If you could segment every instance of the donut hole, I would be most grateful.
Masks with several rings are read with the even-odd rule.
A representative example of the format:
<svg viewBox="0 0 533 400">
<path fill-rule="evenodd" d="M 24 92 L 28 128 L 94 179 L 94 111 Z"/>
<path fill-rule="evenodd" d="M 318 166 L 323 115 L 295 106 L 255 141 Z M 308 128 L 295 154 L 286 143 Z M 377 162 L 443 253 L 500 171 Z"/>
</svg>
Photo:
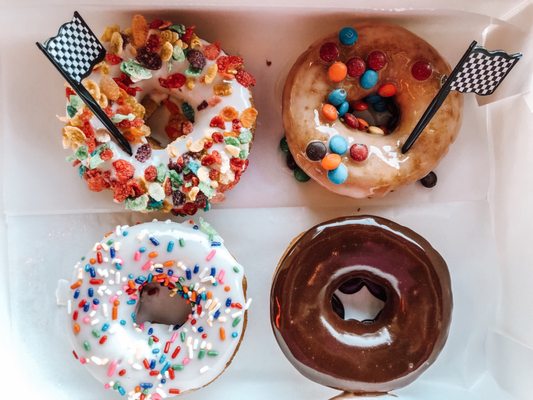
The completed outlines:
<svg viewBox="0 0 533 400">
<path fill-rule="evenodd" d="M 376 92 L 360 99 L 356 99 L 349 102 L 350 106 L 349 112 L 356 117 L 365 121 L 370 126 L 378 127 L 387 135 L 392 133 L 398 126 L 400 119 L 400 108 L 396 101 L 396 96 L 386 97 L 381 97 Z M 359 124 L 359 130 L 364 130 L 364 124 Z M 368 107 L 361 111 L 357 108 L 363 108 Z M 363 107 L 359 106 L 363 103 Z"/>
<path fill-rule="evenodd" d="M 141 290 L 139 299 L 136 310 L 136 323 L 141 324 L 146 322 L 172 325 L 176 329 L 183 325 L 188 319 L 193 310 L 191 304 L 175 293 L 172 297 L 172 293 L 168 287 L 163 286 L 158 283 L 147 283 Z"/>
<path fill-rule="evenodd" d="M 158 103 L 151 99 L 152 98 L 148 96 L 143 99 L 142 103 L 146 108 L 145 123 L 151 128 L 151 133 L 147 139 L 151 146 L 156 149 L 161 149 L 165 148 L 177 138 L 188 135 L 192 130 L 192 122 L 184 115 L 183 109 L 187 110 L 187 105 L 184 109 L 184 102 L 172 96 L 165 99 Z"/>
<path fill-rule="evenodd" d="M 374 323 L 378 319 L 381 312 L 385 306 L 387 299 L 386 290 L 380 285 L 363 278 L 352 278 L 344 283 L 332 294 L 331 303 L 334 312 L 343 320 L 354 320 L 366 324 Z"/>
</svg>

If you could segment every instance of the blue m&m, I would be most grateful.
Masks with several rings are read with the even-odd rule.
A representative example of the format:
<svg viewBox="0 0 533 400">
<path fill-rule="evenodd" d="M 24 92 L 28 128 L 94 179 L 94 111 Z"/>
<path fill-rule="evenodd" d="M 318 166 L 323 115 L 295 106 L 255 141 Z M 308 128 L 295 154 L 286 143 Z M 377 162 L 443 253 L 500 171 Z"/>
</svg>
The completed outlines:
<svg viewBox="0 0 533 400">
<path fill-rule="evenodd" d="M 332 183 L 337 184 L 341 184 L 345 182 L 347 180 L 348 176 L 348 172 L 347 167 L 343 164 L 341 163 L 336 169 L 328 171 L 328 178 Z"/>
<path fill-rule="evenodd" d="M 376 85 L 378 81 L 378 74 L 376 71 L 368 69 L 364 73 L 361 77 L 360 79 L 360 83 L 361 87 L 365 89 L 369 89 Z"/>
<path fill-rule="evenodd" d="M 382 112 L 386 111 L 387 107 L 387 103 L 386 102 L 382 100 L 383 101 L 379 101 L 371 105 L 376 112 Z"/>
<path fill-rule="evenodd" d="M 356 30 L 351 27 L 345 27 L 340 30 L 339 35 L 339 40 L 343 45 L 350 46 L 354 45 L 358 39 L 358 34 Z"/>
<path fill-rule="evenodd" d="M 329 93 L 327 100 L 328 102 L 329 103 L 335 106 L 338 106 L 345 102 L 347 97 L 347 92 L 343 89 L 335 89 Z"/>
<path fill-rule="evenodd" d="M 337 107 L 338 115 L 340 117 L 342 117 L 348 112 L 349 108 L 349 103 L 346 101 L 345 101 Z"/>
<path fill-rule="evenodd" d="M 366 102 L 370 104 L 373 104 L 383 100 L 383 99 L 380 95 L 373 93 L 375 94 L 368 95 L 365 99 Z"/>
<path fill-rule="evenodd" d="M 341 155 L 345 154 L 348 149 L 348 145 L 347 141 L 343 136 L 339 135 L 335 135 L 330 138 L 329 145 L 330 152 Z"/>
</svg>

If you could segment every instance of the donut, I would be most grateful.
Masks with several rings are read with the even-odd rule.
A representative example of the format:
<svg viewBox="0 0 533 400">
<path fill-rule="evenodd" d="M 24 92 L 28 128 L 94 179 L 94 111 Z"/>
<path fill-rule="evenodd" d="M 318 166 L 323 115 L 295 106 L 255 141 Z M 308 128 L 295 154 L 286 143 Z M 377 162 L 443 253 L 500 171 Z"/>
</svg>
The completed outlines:
<svg viewBox="0 0 533 400">
<path fill-rule="evenodd" d="M 104 60 L 95 66 L 90 74 L 82 83 L 119 129 L 132 146 L 132 157 L 110 139 L 109 133 L 70 87 L 66 88 L 67 106 L 62 133 L 63 147 L 74 152 L 68 158 L 92 191 L 112 190 L 114 202 L 125 204 L 126 209 L 141 211 L 171 211 L 177 215 L 194 215 L 198 209 L 208 210 L 211 203 L 222 201 L 225 192 L 235 186 L 248 165 L 248 157 L 254 134 L 257 111 L 253 106 L 250 88 L 256 83 L 254 77 L 244 69 L 244 58 L 226 54 L 217 42 L 210 44 L 196 35 L 194 26 L 187 27 L 158 19 L 149 22 L 141 15 L 134 15 L 131 26 L 122 30 L 116 25 L 107 27 L 101 39 L 107 52 Z"/>
<path fill-rule="evenodd" d="M 359 216 L 333 219 L 313 227 L 292 242 L 280 261 L 274 276 L 271 292 L 271 323 L 275 337 L 282 351 L 295 368 L 306 377 L 320 384 L 355 394 L 369 394 L 386 393 L 411 383 L 436 360 L 447 339 L 452 311 L 452 296 L 449 273 L 445 262 L 426 240 L 411 230 L 383 218 L 372 216 Z M 347 316 L 339 297 L 358 292 L 364 287 L 385 305 L 375 316 L 361 321 Z"/>
<path fill-rule="evenodd" d="M 119 226 L 94 245 L 90 252 L 75 265 L 70 296 L 67 303 L 69 337 L 74 349 L 73 355 L 104 387 L 130 399 L 158 400 L 201 388 L 216 379 L 229 365 L 238 349 L 246 327 L 247 312 L 251 299 L 246 300 L 246 281 L 243 268 L 227 250 L 218 234 L 203 219 L 197 224 L 190 220 L 180 224 L 169 221 L 145 223 L 134 226 Z"/>
<path fill-rule="evenodd" d="M 405 155 L 400 149 L 439 90 L 444 79 L 451 71 L 447 63 L 430 44 L 402 27 L 371 22 L 366 22 L 347 27 L 312 44 L 297 60 L 288 74 L 283 93 L 283 122 L 288 146 L 297 164 L 307 175 L 332 192 L 355 198 L 381 197 L 401 186 L 421 179 L 434 169 L 458 134 L 462 111 L 462 96 L 455 92 L 450 93 L 440 109 L 431 120 L 416 143 Z"/>
</svg>

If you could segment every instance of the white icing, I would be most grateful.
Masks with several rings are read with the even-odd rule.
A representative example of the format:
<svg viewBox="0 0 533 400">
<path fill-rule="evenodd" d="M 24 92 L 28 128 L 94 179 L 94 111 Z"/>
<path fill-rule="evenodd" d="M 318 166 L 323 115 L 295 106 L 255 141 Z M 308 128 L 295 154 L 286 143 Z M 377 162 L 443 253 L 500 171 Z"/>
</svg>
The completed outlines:
<svg viewBox="0 0 533 400">
<path fill-rule="evenodd" d="M 252 107 L 250 91 L 235 80 L 224 80 L 219 73 L 211 84 L 197 82 L 193 89 L 189 90 L 185 85 L 178 89 L 167 89 L 160 86 L 158 78 L 165 78 L 169 75 L 168 70 L 168 62 L 163 62 L 163 66 L 158 71 L 152 71 L 152 78 L 134 83 L 143 90 L 137 93 L 136 98 L 140 103 L 144 96 L 150 95 L 154 101 L 159 103 L 170 96 L 190 104 L 195 110 L 194 130 L 189 135 L 183 136 L 170 143 L 178 156 L 188 151 L 187 146 L 188 141 L 195 142 L 205 137 L 209 137 L 215 132 L 221 132 L 220 128 L 214 128 L 209 126 L 211 119 L 220 113 L 224 107 L 231 106 L 238 110 L 239 114 L 247 108 Z M 138 162 L 134 156 L 130 156 L 126 153 L 113 142 L 113 150 L 118 155 L 112 159 L 125 159 L 134 165 L 138 176 L 142 176 L 142 172 L 148 165 L 167 164 L 170 158 L 167 149 L 152 150 L 152 160 L 143 163 Z M 220 96 L 221 102 L 213 107 L 209 106 L 200 112 L 196 107 L 204 100 L 214 97 L 213 86 L 221 83 L 228 83 L 233 90 L 230 96 Z M 179 73 L 184 74 L 189 65 L 186 59 L 182 62 L 172 61 L 173 67 L 170 74 Z M 211 149 L 224 153 L 226 145 L 215 143 Z M 110 73 L 111 77 L 120 75 L 119 66 L 112 66 Z M 216 61 L 207 60 L 202 75 L 206 72 L 210 65 L 216 63 Z M 102 123 L 94 116 L 90 123 L 103 127 Z M 126 52 L 121 56 L 126 60 L 135 58 Z M 98 80 L 100 74 L 96 72 L 88 78 Z M 231 131 L 231 122 L 225 122 L 226 130 Z M 140 145 L 132 146 L 133 154 Z M 208 42 L 202 40 L 202 45 L 207 46 Z M 221 49 L 220 56 L 227 55 Z M 152 161 L 158 161 L 157 164 Z"/>
<path fill-rule="evenodd" d="M 199 388 L 209 383 L 222 373 L 231 359 L 243 334 L 244 318 L 243 311 L 251 304 L 246 300 L 243 290 L 244 271 L 224 246 L 222 240 L 217 236 L 211 241 L 207 234 L 195 228 L 192 221 L 179 223 L 155 221 L 131 227 L 118 227 L 113 233 L 106 237 L 83 259 L 75 265 L 70 296 L 73 311 L 68 320 L 69 336 L 79 359 L 96 379 L 112 388 L 118 381 L 130 400 L 138 397 L 133 388 L 142 383 L 152 384 L 145 399 L 157 400 L 159 396 L 169 396 L 169 389 L 179 389 L 181 393 Z M 139 276 L 158 275 L 156 269 L 169 260 L 175 261 L 172 267 L 163 267 L 164 271 L 173 270 L 172 279 L 185 278 L 184 286 L 195 288 L 199 296 L 211 292 L 212 298 L 201 301 L 202 311 L 198 316 L 198 308 L 194 308 L 193 315 L 175 332 L 172 326 L 147 322 L 140 326 L 134 323 L 131 315 L 136 309 L 136 304 L 127 304 L 128 300 L 137 299 L 139 292 L 127 294 L 132 274 L 135 281 Z M 170 366 L 186 364 L 183 369 L 174 371 L 175 378 L 171 380 L 168 370 L 163 375 L 151 376 L 143 364 L 145 360 L 156 360 L 155 370 L 162 372 L 168 362 Z M 102 279 L 98 271 L 116 278 L 114 284 L 91 284 L 91 267 L 95 269 L 95 279 Z M 112 248 L 116 250 L 115 258 L 123 260 L 119 271 L 109 255 Z M 120 300 L 116 321 L 111 318 L 114 300 Z M 78 305 L 84 300 L 92 303 L 87 313 Z M 150 328 L 159 340 L 150 345 L 148 332 Z M 201 278 L 211 277 L 211 267 L 216 267 L 215 278 L 207 280 Z M 166 251 L 170 239 L 175 243 L 171 252 Z M 108 259 L 100 264 L 96 252 Z M 173 360 L 172 355 L 178 345 L 182 348 Z M 186 279 L 186 270 L 191 270 L 191 280 Z M 226 307 L 226 298 L 231 298 L 232 306 Z M 220 328 L 224 328 L 226 337 L 221 339 Z M 73 329 L 76 323 L 81 330 L 76 334 Z M 159 240 L 159 245 L 154 245 L 149 238 Z M 98 343 L 105 334 L 107 338 L 104 344 Z M 165 354 L 166 342 L 173 341 Z M 159 254 L 151 259 L 149 254 L 155 251 Z M 123 369 L 127 371 L 123 377 L 117 374 Z M 94 290 L 93 298 L 89 297 L 89 288 Z M 208 355 L 210 351 L 219 352 L 216 356 Z M 193 273 L 194 265 L 198 265 L 198 273 Z M 76 299 L 72 298 L 78 290 L 80 296 Z M 179 240 L 184 239 L 184 247 L 180 246 Z M 89 343 L 90 351 L 85 348 L 84 343 Z M 109 324 L 107 331 L 102 329 L 105 324 Z M 242 310 L 235 306 L 236 302 L 242 306 Z M 166 379 L 166 384 L 161 384 L 161 378 Z M 143 247 L 147 250 L 142 253 L 138 251 Z M 221 317 L 214 318 L 218 311 Z M 162 354 L 166 358 L 160 363 Z M 200 352 L 206 353 L 199 359 Z M 204 332 L 197 332 L 201 326 Z M 91 259 L 97 260 L 91 265 Z M 77 311 L 77 320 L 73 320 Z"/>
<path fill-rule="evenodd" d="M 166 78 L 169 74 L 180 73 L 184 75 L 190 64 L 187 60 L 179 62 L 171 59 L 167 62 L 163 62 L 161 69 L 151 72 L 152 77 L 135 82 L 132 86 L 139 87 L 143 89 L 134 96 L 139 103 L 146 96 L 159 103 L 168 98 L 178 100 L 178 106 L 184 101 L 191 105 L 195 112 L 195 121 L 193 125 L 193 131 L 189 134 L 178 138 L 170 143 L 163 149 L 152 149 L 151 158 L 144 162 L 138 161 L 135 157 L 137 149 L 147 141 L 143 138 L 143 143 L 131 144 L 133 155 L 130 156 L 112 140 L 105 136 L 106 131 L 99 119 L 93 116 L 89 122 L 98 133 L 97 137 L 102 138 L 101 142 L 105 142 L 113 152 L 113 158 L 96 166 L 103 171 L 111 171 L 111 176 L 115 177 L 113 162 L 120 159 L 125 160 L 132 164 L 135 169 L 134 177 L 141 180 L 144 175 L 144 171 L 149 165 L 158 166 L 162 164 L 167 166 L 170 159 L 177 160 L 179 156 L 191 150 L 200 151 L 203 147 L 202 139 L 209 138 L 215 132 L 232 131 L 232 121 L 225 122 L 225 129 L 209 127 L 212 118 L 218 115 L 224 107 L 230 106 L 235 108 L 240 116 L 243 111 L 252 107 L 252 96 L 250 90 L 238 83 L 236 79 L 226 80 L 219 72 L 210 84 L 202 83 L 199 78 L 205 75 L 211 65 L 216 64 L 216 60 L 207 60 L 200 76 L 196 77 L 195 87 L 191 90 L 185 85 L 178 89 L 165 89 L 159 83 L 159 78 Z M 230 169 L 229 163 L 231 157 L 238 157 L 241 150 L 248 154 L 249 144 L 243 144 L 239 146 L 228 146 L 224 143 L 214 143 L 207 153 L 219 152 L 222 157 L 222 163 L 209 166 L 208 169 L 217 169 L 221 174 L 219 181 L 223 184 L 228 184 L 234 181 L 235 175 Z M 231 94 L 227 96 L 219 96 L 221 101 L 217 104 L 199 111 L 196 106 L 214 97 L 213 86 L 222 83 L 227 83 L 231 88 Z M 208 178 L 202 182 L 215 189 L 212 195 L 206 194 L 210 200 L 218 201 L 217 190 L 219 183 Z M 126 61 L 135 59 L 131 53 L 131 46 L 127 46 L 119 56 Z M 109 65 L 109 76 L 118 77 L 121 73 L 119 65 Z M 87 78 L 99 83 L 102 75 L 99 71 L 95 71 Z M 90 157 L 81 161 L 83 166 L 90 167 Z M 200 40 L 203 47 L 210 45 L 206 41 Z M 171 204 L 173 196 L 165 196 Z M 226 55 L 221 49 L 219 57 Z M 169 73 L 169 63 L 172 67 Z M 162 131 L 161 136 L 167 135 Z M 113 109 L 117 107 L 115 102 Z"/>
</svg>

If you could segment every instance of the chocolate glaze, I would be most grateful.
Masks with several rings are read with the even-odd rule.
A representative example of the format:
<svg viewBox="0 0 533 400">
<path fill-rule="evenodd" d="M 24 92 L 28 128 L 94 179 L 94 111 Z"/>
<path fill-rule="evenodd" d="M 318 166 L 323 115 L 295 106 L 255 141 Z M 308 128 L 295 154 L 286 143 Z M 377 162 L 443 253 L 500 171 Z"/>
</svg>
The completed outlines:
<svg viewBox="0 0 533 400">
<path fill-rule="evenodd" d="M 450 277 L 445 261 L 424 238 L 407 228 L 385 219 L 372 216 L 338 218 L 313 227 L 292 243 L 281 260 L 274 277 L 271 295 L 271 323 L 278 343 L 290 362 L 306 377 L 318 383 L 352 393 L 383 393 L 400 388 L 412 382 L 434 362 L 446 342 L 451 318 L 452 300 Z M 375 320 L 363 322 L 342 319 L 339 312 L 344 310 L 339 300 L 333 293 L 339 288 L 346 293 L 354 293 L 364 286 L 375 296 L 385 301 L 385 306 Z"/>
</svg>

